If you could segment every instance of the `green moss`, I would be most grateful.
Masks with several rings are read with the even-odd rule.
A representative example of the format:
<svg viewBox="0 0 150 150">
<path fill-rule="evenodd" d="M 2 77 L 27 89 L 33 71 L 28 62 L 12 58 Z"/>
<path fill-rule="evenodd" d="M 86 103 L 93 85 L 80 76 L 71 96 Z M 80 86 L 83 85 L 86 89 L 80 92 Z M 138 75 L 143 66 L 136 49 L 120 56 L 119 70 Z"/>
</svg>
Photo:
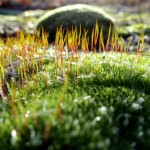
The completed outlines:
<svg viewBox="0 0 150 150">
<path fill-rule="evenodd" d="M 141 56 L 122 54 L 122 58 L 119 53 L 109 53 L 104 55 L 102 54 L 82 54 L 77 64 L 72 62 L 70 73 L 68 77 L 62 75 L 62 68 L 61 64 L 58 73 L 59 79 L 57 81 L 55 77 L 55 64 L 51 61 L 45 65 L 45 72 L 44 70 L 38 73 L 38 81 L 36 77 L 26 84 L 23 89 L 17 89 L 14 105 L 10 104 L 10 98 L 9 96 L 5 102 L 0 101 L 0 109 L 1 113 L 0 118 L 0 141 L 0 147 L 4 147 L 7 149 L 48 149 L 76 149 L 119 149 L 123 147 L 126 149 L 134 149 L 141 147 L 145 149 L 149 149 L 150 145 L 148 141 L 150 137 L 149 130 L 150 126 L 149 109 L 150 105 L 149 101 L 150 97 L 149 93 L 150 87 L 149 65 L 150 61 L 148 58 Z M 69 60 L 68 58 L 64 58 L 64 67 L 67 73 Z M 15 105 L 17 115 L 13 117 L 12 110 Z M 78 76 L 76 71 L 78 67 Z M 48 80 L 44 80 L 46 76 Z"/>
<path fill-rule="evenodd" d="M 131 24 L 133 25 L 126 26 L 119 28 L 121 27 L 116 27 L 116 29 L 119 34 L 126 35 L 130 35 L 131 31 L 132 32 L 139 34 L 141 34 L 144 30 L 144 34 L 150 36 L 150 26 L 149 25 L 137 24 Z"/>
</svg>

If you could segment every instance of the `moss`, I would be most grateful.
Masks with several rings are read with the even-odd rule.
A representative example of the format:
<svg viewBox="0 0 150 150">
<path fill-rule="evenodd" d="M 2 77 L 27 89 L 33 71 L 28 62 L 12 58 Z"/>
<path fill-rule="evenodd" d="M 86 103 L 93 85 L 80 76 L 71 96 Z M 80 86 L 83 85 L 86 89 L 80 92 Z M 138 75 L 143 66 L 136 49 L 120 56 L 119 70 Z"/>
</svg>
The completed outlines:
<svg viewBox="0 0 150 150">
<path fill-rule="evenodd" d="M 127 36 L 131 34 L 131 32 L 133 32 L 139 34 L 141 34 L 144 30 L 144 34 L 150 36 L 150 26 L 149 25 L 139 24 L 131 24 L 133 25 L 126 26 L 119 28 L 121 27 L 116 27 L 117 32 L 120 34 L 125 36 L 126 35 Z"/>
<path fill-rule="evenodd" d="M 49 47 L 47 41 L 47 35 L 43 34 L 42 39 L 37 36 L 25 35 L 22 33 L 15 38 L 4 41 L 0 40 L 1 48 L 7 48 L 0 51 L 1 56 L 0 63 L 0 92 L 4 91 L 2 85 L 5 78 L 5 71 L 12 72 L 14 68 L 18 76 L 18 81 L 13 74 L 7 74 L 11 77 L 6 83 L 10 93 L 4 93 L 0 101 L 0 147 L 4 147 L 11 150 L 28 149 L 112 149 L 139 149 L 137 148 L 149 149 L 150 145 L 149 141 L 150 135 L 149 131 L 150 125 L 149 109 L 150 105 L 149 101 L 150 97 L 150 75 L 149 58 L 141 55 L 141 48 L 137 49 L 137 52 L 130 55 L 126 49 L 123 49 L 123 44 L 117 39 L 121 37 L 115 37 L 115 40 L 110 40 L 115 48 L 108 52 L 107 45 L 103 52 L 99 53 L 86 51 L 80 52 L 74 49 L 71 52 L 64 49 L 67 43 L 62 42 L 66 36 L 62 36 L 61 29 L 57 36 L 55 48 Z M 68 35 L 71 40 L 69 44 L 75 48 L 78 37 L 73 40 L 74 36 Z M 17 59 L 19 62 L 17 67 L 12 65 Z M 120 52 L 118 52 L 118 43 L 120 46 Z M 83 47 L 86 45 L 83 42 Z M 85 39 L 82 37 L 81 41 Z"/>
<path fill-rule="evenodd" d="M 120 62 L 120 54 L 110 53 L 104 58 L 102 54 L 87 54 L 81 55 L 82 62 L 80 66 L 73 64 L 70 71 L 70 79 L 62 81 L 54 79 L 55 65 L 52 60 L 45 64 L 46 72 L 42 71 L 38 73 L 38 83 L 36 77 L 26 84 L 23 89 L 17 89 L 16 98 L 14 103 L 18 115 L 11 119 L 13 117 L 11 113 L 12 109 L 9 109 L 9 105 L 5 105 L 5 109 L 1 113 L 1 118 L 2 118 L 0 126 L 1 127 L 0 138 L 1 142 L 0 146 L 10 149 L 35 149 L 39 148 L 44 149 L 50 148 L 59 149 L 100 149 L 117 149 L 123 147 L 130 150 L 132 146 L 135 148 L 140 147 L 149 148 L 150 146 L 146 139 L 149 138 L 149 124 L 150 120 L 149 115 L 150 97 L 149 93 L 150 87 L 150 79 L 148 71 L 149 58 L 141 56 L 140 58 L 135 55 L 122 54 L 122 58 Z M 68 65 L 68 60 L 66 57 L 64 67 L 67 73 Z M 17 135 L 16 140 L 11 134 L 16 131 Z M 78 66 L 78 79 L 76 77 L 76 67 Z M 5 111 L 9 111 L 11 115 L 5 115 Z M 61 77 L 61 67 L 58 76 Z M 0 106 L 4 107 L 2 100 Z M 135 68 L 134 69 L 131 75 L 131 68 Z M 47 72 L 47 80 L 44 79 Z M 10 130 L 5 130 L 7 126 Z M 7 102 L 9 103 L 9 96 Z M 14 141 L 13 143 L 9 141 Z"/>
</svg>

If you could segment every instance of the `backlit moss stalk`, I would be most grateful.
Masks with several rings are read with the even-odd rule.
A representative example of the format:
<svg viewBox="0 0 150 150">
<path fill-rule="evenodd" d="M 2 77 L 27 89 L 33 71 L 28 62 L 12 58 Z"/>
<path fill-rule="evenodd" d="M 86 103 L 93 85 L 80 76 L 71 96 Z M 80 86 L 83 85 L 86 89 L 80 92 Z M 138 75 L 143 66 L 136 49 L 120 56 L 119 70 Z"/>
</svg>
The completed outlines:
<svg viewBox="0 0 150 150">
<path fill-rule="evenodd" d="M 87 37 L 87 33 L 88 33 L 85 29 L 83 35 L 82 33 L 81 46 L 81 50 L 85 53 L 89 52 L 89 37 Z"/>
<path fill-rule="evenodd" d="M 91 48 L 90 51 L 92 51 L 96 52 L 97 50 L 97 44 L 99 44 L 99 52 L 101 51 L 106 52 L 111 51 L 115 52 L 119 52 L 121 54 L 120 57 L 120 63 L 122 60 L 122 55 L 124 52 L 128 53 L 130 44 L 131 46 L 131 42 L 132 38 L 127 44 L 127 47 L 126 44 L 122 39 L 122 36 L 119 36 L 116 31 L 115 29 L 112 29 L 111 24 L 108 32 L 108 38 L 106 42 L 107 43 L 104 43 L 103 30 L 103 25 L 99 31 L 98 25 L 97 21 L 96 24 L 92 32 L 92 37 L 89 39 L 92 41 L 89 41 L 88 32 L 87 30 L 84 30 L 84 32 L 80 32 L 82 31 L 80 30 L 79 34 L 76 28 L 70 30 L 69 29 L 65 35 L 63 31 L 62 33 L 62 27 L 59 29 L 58 29 L 56 36 L 55 44 L 56 48 L 55 50 L 57 55 L 58 48 L 60 52 L 61 52 L 59 58 L 60 56 L 62 61 L 63 57 L 62 55 L 65 48 L 66 47 L 68 52 L 71 52 L 72 58 L 74 58 L 74 55 L 78 56 L 77 55 L 79 48 L 81 48 L 82 52 L 85 53 L 89 52 L 89 43 L 91 44 Z M 142 33 L 138 42 L 137 47 L 137 53 L 142 52 L 143 46 L 144 48 L 144 33 Z M 70 65 L 75 61 L 74 59 L 69 59 L 70 63 Z M 132 74 L 133 71 L 131 66 L 131 70 L 130 74 Z M 78 59 L 76 59 L 77 64 L 75 65 L 78 66 Z M 56 61 L 56 66 L 58 67 L 57 61 Z M 77 73 L 75 74 L 78 74 L 78 70 L 76 70 Z M 69 67 L 70 70 L 72 67 Z M 80 42 L 78 41 L 81 40 Z M 141 47 L 140 45 L 141 42 Z"/>
<path fill-rule="evenodd" d="M 98 39 L 99 33 L 99 28 L 98 23 L 96 20 L 96 24 L 92 31 L 91 44 L 91 50 L 95 52 L 96 52 L 96 47 Z"/>
<path fill-rule="evenodd" d="M 5 97 L 7 92 L 6 91 L 7 87 L 6 82 L 8 81 L 7 85 L 11 83 L 5 74 L 10 73 L 13 78 L 19 80 L 22 84 L 22 88 L 24 84 L 28 82 L 29 74 L 32 74 L 32 78 L 39 70 L 39 66 L 40 68 L 42 67 L 42 63 L 41 62 L 45 56 L 47 47 L 48 47 L 48 42 L 47 38 L 48 36 L 43 30 L 43 35 L 40 39 L 40 37 L 38 34 L 36 35 L 25 34 L 24 32 L 18 33 L 16 37 L 12 38 L 10 38 L 8 37 L 5 41 L 1 39 L 0 40 L 0 77 L 1 95 L 4 95 L 1 97 Z M 12 86 L 8 86 L 10 87 L 10 92 Z M 12 70 L 14 71 L 12 72 L 8 72 Z"/>
<path fill-rule="evenodd" d="M 103 26 L 102 26 L 100 31 L 99 40 L 99 53 L 101 51 L 105 51 L 104 41 L 103 32 Z"/>
<path fill-rule="evenodd" d="M 61 69 L 64 70 L 64 68 L 63 55 L 65 42 L 64 39 L 64 32 L 61 26 L 58 30 L 57 28 L 55 43 L 55 62 L 56 66 L 55 64 L 56 72 L 56 79 L 58 75 L 58 67 L 61 63 L 62 68 L 61 66 Z"/>
</svg>

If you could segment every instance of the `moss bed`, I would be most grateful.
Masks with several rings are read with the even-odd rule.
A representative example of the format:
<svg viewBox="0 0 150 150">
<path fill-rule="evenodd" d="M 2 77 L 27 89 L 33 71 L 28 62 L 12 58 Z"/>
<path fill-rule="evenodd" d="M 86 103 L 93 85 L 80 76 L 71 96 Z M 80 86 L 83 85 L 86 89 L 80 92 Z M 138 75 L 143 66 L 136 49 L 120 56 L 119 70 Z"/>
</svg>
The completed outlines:
<svg viewBox="0 0 150 150">
<path fill-rule="evenodd" d="M 57 78 L 55 75 L 56 69 L 55 59 L 51 53 L 47 51 L 48 58 L 45 59 L 44 64 L 44 70 L 41 69 L 33 78 L 29 77 L 27 84 L 25 84 L 23 88 L 12 88 L 12 90 L 5 100 L 0 100 L 0 147 L 4 147 L 8 150 L 17 149 L 71 149 L 100 149 L 107 150 L 126 149 L 130 150 L 141 149 L 149 149 L 150 145 L 149 141 L 150 135 L 150 93 L 149 95 L 150 87 L 150 65 L 149 67 L 150 60 L 149 58 L 135 54 L 131 55 L 123 53 L 118 53 L 114 52 L 97 54 L 93 53 L 84 54 L 80 53 L 77 59 L 70 61 L 71 56 L 67 55 L 63 58 L 64 65 L 58 64 Z"/>
<path fill-rule="evenodd" d="M 0 131 L 0 147 L 7 150 L 40 149 L 56 150 L 67 149 L 96 150 L 94 149 L 113 150 L 135 150 L 142 149 L 146 150 L 150 149 L 150 108 L 150 61 L 149 56 L 141 52 L 144 48 L 144 32 L 140 36 L 136 46 L 136 51 L 131 54 L 129 51 L 130 41 L 125 44 L 114 30 L 111 36 L 111 27 L 109 28 L 107 41 L 105 46 L 102 29 L 99 29 L 98 24 L 96 24 L 92 34 L 91 41 L 88 40 L 86 33 L 80 34 L 81 32 L 76 29 L 72 30 L 64 35 L 62 28 L 58 29 L 55 38 L 55 45 L 49 45 L 48 40 L 48 36 L 43 30 L 41 38 L 39 30 L 33 35 L 22 32 L 17 34 L 14 38 L 8 37 L 5 39 L 0 39 Z M 91 50 L 87 49 L 89 44 L 91 44 Z M 96 50 L 98 44 L 99 52 Z"/>
</svg>

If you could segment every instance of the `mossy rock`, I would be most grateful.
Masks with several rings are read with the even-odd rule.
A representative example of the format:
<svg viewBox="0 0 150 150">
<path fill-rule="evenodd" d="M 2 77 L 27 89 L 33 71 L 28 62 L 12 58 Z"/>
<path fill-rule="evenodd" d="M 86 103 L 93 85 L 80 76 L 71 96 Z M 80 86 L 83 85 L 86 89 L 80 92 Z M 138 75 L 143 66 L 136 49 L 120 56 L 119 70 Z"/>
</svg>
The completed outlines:
<svg viewBox="0 0 150 150">
<path fill-rule="evenodd" d="M 87 31 L 88 29 L 88 36 L 91 37 L 93 26 L 94 28 L 97 20 L 100 29 L 103 25 L 103 30 L 104 40 L 106 40 L 108 35 L 109 28 L 111 22 L 112 28 L 114 25 L 114 19 L 108 14 L 105 11 L 98 7 L 84 4 L 76 4 L 74 5 L 69 5 L 57 8 L 48 12 L 40 18 L 39 19 L 35 28 L 39 30 L 42 26 L 49 35 L 49 42 L 53 42 L 55 39 L 56 31 L 61 25 L 63 28 L 65 33 L 66 31 L 66 29 L 72 29 L 72 27 L 77 27 L 78 31 L 80 28 L 80 24 L 83 32 L 85 28 Z"/>
</svg>

